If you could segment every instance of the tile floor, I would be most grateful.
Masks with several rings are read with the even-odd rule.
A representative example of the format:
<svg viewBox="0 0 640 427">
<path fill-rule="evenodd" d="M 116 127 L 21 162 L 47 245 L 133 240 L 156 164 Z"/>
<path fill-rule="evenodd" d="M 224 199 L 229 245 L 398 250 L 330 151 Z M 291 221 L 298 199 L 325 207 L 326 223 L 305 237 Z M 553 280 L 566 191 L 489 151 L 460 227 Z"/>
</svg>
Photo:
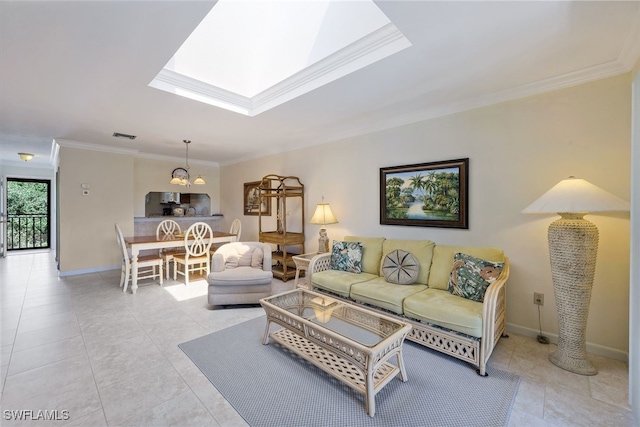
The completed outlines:
<svg viewBox="0 0 640 427">
<path fill-rule="evenodd" d="M 163 288 L 153 284 L 141 286 L 136 295 L 122 293 L 118 288 L 119 270 L 58 279 L 52 253 L 47 253 L 12 255 L 0 261 L 1 330 L 1 424 L 19 426 L 57 424 L 84 426 L 127 425 L 181 425 L 240 426 L 247 425 L 176 345 L 180 343 L 262 315 L 260 307 L 210 310 L 206 303 L 206 281 L 196 281 L 188 287 L 170 280 Z M 635 426 L 627 401 L 628 368 L 626 363 L 601 357 L 591 358 L 600 370 L 598 376 L 588 377 L 567 373 L 548 362 L 547 355 L 554 347 L 539 344 L 532 338 L 512 334 L 509 339 L 502 339 L 490 361 L 491 365 L 520 374 L 522 379 L 510 421 L 510 426 Z M 7 420 L 13 410 L 42 410 L 57 410 L 58 419 L 69 416 L 69 420 L 53 422 Z M 274 292 L 290 289 L 294 283 L 274 280 Z"/>
</svg>

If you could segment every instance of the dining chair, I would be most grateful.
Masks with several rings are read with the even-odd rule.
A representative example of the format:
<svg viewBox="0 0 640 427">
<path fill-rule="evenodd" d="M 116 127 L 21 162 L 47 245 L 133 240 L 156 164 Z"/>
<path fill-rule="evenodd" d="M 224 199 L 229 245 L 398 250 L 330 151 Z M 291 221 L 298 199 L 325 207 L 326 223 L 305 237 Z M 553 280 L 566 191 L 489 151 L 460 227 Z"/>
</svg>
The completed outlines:
<svg viewBox="0 0 640 427">
<path fill-rule="evenodd" d="M 241 232 L 241 228 L 242 228 L 240 219 L 236 218 L 232 222 L 229 233 L 234 235 L 235 233 L 236 237 L 235 241 L 238 242 L 240 241 Z M 214 244 L 211 248 L 210 253 L 213 257 L 213 255 L 218 248 L 219 248 L 226 243 L 218 243 L 220 244 Z"/>
<path fill-rule="evenodd" d="M 163 286 L 163 273 L 162 275 L 163 259 L 158 255 L 146 255 L 144 256 L 138 256 L 138 271 L 137 278 L 138 280 L 145 279 L 159 278 L 159 284 Z M 128 284 L 131 280 L 132 271 L 131 266 L 131 257 L 126 245 L 122 232 L 118 224 L 115 224 L 115 228 L 117 241 L 121 249 L 122 258 L 122 262 L 120 283 L 120 287 L 123 287 L 123 292 L 126 292 Z"/>
<path fill-rule="evenodd" d="M 202 274 L 203 270 L 208 275 L 210 271 L 210 255 L 211 239 L 213 236 L 212 228 L 207 224 L 203 222 L 196 222 L 187 229 L 184 239 L 186 250 L 184 254 L 176 254 L 173 256 L 174 266 L 174 281 L 179 273 L 184 276 L 185 285 L 189 285 L 189 274 L 198 271 Z M 183 267 L 181 272 L 179 266 Z"/>
<path fill-rule="evenodd" d="M 156 229 L 156 238 L 159 239 L 163 237 L 168 237 L 172 238 L 180 235 L 182 232 L 180 225 L 174 220 L 168 219 L 160 222 Z M 183 248 L 166 248 L 159 250 L 159 254 L 163 259 L 165 263 L 166 278 L 169 279 L 170 269 L 170 262 L 172 262 L 175 254 L 183 254 L 186 250 Z"/>
</svg>

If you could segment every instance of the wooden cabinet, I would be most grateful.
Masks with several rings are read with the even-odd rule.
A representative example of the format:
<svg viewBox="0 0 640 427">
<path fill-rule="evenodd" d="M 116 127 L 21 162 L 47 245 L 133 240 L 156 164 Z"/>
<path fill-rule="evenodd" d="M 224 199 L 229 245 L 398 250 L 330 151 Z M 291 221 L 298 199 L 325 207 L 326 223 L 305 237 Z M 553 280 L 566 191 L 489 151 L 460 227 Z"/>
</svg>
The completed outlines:
<svg viewBox="0 0 640 427">
<path fill-rule="evenodd" d="M 304 244 L 305 240 L 304 229 L 305 222 L 304 217 L 304 186 L 296 176 L 283 176 L 271 174 L 263 177 L 259 186 L 259 203 L 275 203 L 276 218 L 275 225 L 271 217 L 263 216 L 259 210 L 259 241 L 274 245 L 275 249 L 272 253 L 273 264 L 272 268 L 274 277 L 278 278 L 285 282 L 289 279 L 295 277 L 296 269 L 292 256 L 305 253 Z"/>
</svg>

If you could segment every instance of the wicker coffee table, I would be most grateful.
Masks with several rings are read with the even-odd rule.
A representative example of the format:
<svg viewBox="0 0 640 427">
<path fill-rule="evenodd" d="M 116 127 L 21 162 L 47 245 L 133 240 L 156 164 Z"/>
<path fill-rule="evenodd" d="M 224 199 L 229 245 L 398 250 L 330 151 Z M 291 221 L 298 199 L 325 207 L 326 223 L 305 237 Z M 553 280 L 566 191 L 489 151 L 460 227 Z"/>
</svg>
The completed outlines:
<svg viewBox="0 0 640 427">
<path fill-rule="evenodd" d="M 375 395 L 388 383 L 397 376 L 403 382 L 407 380 L 402 354 L 402 344 L 412 326 L 396 319 L 304 289 L 297 289 L 259 300 L 266 313 L 267 321 L 263 342 L 266 346 L 269 342 L 270 338 L 312 363 L 319 368 L 366 396 L 366 410 L 369 416 L 375 416 Z M 273 322 L 283 327 L 270 334 L 270 327 Z"/>
</svg>

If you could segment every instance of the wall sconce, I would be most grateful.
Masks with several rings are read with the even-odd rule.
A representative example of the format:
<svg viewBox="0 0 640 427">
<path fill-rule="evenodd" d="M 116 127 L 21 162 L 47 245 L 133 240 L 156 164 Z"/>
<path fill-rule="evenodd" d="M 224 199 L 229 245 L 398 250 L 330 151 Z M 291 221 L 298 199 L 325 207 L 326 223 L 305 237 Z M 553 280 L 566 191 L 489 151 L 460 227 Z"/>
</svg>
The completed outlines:
<svg viewBox="0 0 640 427">
<path fill-rule="evenodd" d="M 18 153 L 20 159 L 26 162 L 30 160 L 34 157 L 34 154 L 28 153 Z"/>
<path fill-rule="evenodd" d="M 322 198 L 322 202 L 318 204 L 314 213 L 309 223 L 312 224 L 320 224 L 321 228 L 319 232 L 319 238 L 318 240 L 319 244 L 318 253 L 324 253 L 329 252 L 328 238 L 325 225 L 330 224 L 338 223 L 328 203 L 324 204 L 324 198 Z"/>
</svg>

